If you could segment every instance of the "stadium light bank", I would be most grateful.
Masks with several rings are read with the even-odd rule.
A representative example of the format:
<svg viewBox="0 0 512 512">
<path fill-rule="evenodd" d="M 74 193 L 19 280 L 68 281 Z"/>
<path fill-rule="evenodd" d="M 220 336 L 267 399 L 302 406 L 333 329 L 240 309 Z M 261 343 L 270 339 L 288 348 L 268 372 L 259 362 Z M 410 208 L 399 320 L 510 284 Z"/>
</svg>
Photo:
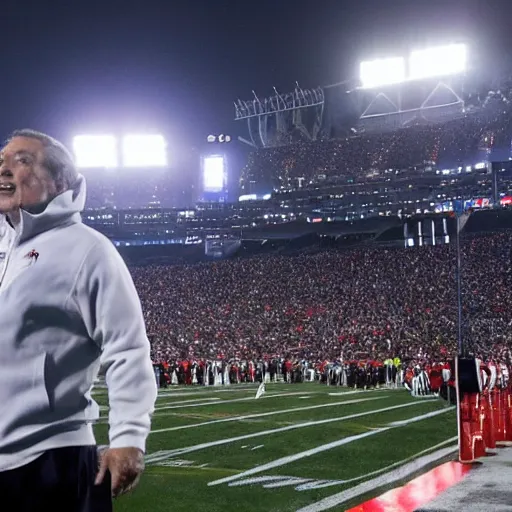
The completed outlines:
<svg viewBox="0 0 512 512">
<path fill-rule="evenodd" d="M 126 168 L 137 168 L 166 167 L 168 163 L 167 143 L 165 137 L 160 134 L 125 134 L 120 141 L 117 136 L 110 134 L 89 134 L 85 135 L 78 135 L 73 138 L 72 146 L 76 164 L 78 168 L 83 169 L 101 168 L 105 169 Z"/>
<path fill-rule="evenodd" d="M 465 72 L 467 67 L 467 45 L 459 43 L 418 50 L 411 51 L 407 60 L 402 56 L 397 56 L 360 62 L 360 76 L 361 88 L 366 89 L 391 85 L 409 81 L 448 76 Z"/>
</svg>

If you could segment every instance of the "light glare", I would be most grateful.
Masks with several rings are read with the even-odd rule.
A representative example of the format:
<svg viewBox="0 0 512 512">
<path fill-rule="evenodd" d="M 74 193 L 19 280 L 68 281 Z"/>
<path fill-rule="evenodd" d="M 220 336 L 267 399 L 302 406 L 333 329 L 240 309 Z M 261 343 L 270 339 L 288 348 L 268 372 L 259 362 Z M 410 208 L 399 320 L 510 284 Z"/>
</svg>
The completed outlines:
<svg viewBox="0 0 512 512">
<path fill-rule="evenodd" d="M 113 168 L 118 166 L 117 149 L 117 141 L 114 135 L 80 135 L 73 138 L 73 150 L 76 164 L 78 168 Z"/>
<path fill-rule="evenodd" d="M 363 88 L 369 88 L 400 83 L 406 79 L 405 61 L 403 57 L 393 57 L 391 58 L 379 59 L 371 61 L 363 61 L 360 65 L 360 78 Z"/>
<path fill-rule="evenodd" d="M 409 63 L 409 79 L 420 79 L 439 76 L 448 76 L 466 71 L 467 55 L 467 47 L 463 44 L 451 44 L 453 45 L 444 46 L 411 52 Z"/>
<path fill-rule="evenodd" d="M 165 138 L 161 135 L 142 135 L 132 134 L 123 136 L 122 146 L 123 164 L 126 167 L 163 167 L 167 166 L 167 155 Z"/>
</svg>

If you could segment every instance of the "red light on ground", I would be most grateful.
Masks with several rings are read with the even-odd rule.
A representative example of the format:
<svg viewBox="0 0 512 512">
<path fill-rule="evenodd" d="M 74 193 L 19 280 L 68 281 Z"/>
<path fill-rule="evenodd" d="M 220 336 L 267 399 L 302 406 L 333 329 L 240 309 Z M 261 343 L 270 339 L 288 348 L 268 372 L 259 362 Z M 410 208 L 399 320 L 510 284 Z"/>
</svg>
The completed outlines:
<svg viewBox="0 0 512 512">
<path fill-rule="evenodd" d="M 349 510 L 346 512 L 411 512 L 431 501 L 447 489 L 460 482 L 471 468 L 471 466 L 461 464 L 457 462 L 448 462 L 413 480 L 402 487 L 390 490 L 381 496 Z"/>
</svg>

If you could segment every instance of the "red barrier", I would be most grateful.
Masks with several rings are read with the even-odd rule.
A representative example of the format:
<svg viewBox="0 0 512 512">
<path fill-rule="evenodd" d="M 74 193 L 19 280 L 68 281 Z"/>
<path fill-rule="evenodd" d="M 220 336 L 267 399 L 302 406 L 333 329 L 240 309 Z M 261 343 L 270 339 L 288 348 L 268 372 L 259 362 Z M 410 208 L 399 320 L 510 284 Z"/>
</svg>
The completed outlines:
<svg viewBox="0 0 512 512">
<path fill-rule="evenodd" d="M 460 403 L 460 442 L 459 459 L 461 463 L 472 463 L 478 458 L 485 455 L 485 447 L 482 430 L 482 425 L 481 402 L 480 394 L 474 393 L 465 393 Z"/>
<path fill-rule="evenodd" d="M 494 390 L 487 390 L 483 395 L 482 399 L 483 429 L 483 435 L 485 447 L 493 449 L 496 448 L 495 427 L 494 423 L 493 404 L 495 400 L 495 395 Z"/>
<path fill-rule="evenodd" d="M 506 431 L 505 427 L 506 409 L 506 404 L 503 400 L 504 398 L 504 394 L 501 389 L 496 389 L 496 397 L 493 409 L 494 423 L 495 436 L 496 442 L 500 442 L 505 441 L 505 437 Z"/>
<path fill-rule="evenodd" d="M 479 380 L 478 386 L 471 388 L 482 390 L 478 392 L 458 392 L 458 400 L 459 412 L 458 416 L 459 430 L 459 462 L 464 463 L 472 463 L 477 459 L 487 454 L 486 449 L 495 449 L 499 444 L 512 444 L 512 392 L 509 386 L 506 368 L 497 368 L 493 365 L 481 365 L 477 362 L 477 373 Z"/>
<path fill-rule="evenodd" d="M 505 423 L 505 427 L 506 431 L 505 436 L 505 441 L 509 443 L 512 442 L 512 396 L 511 391 L 508 387 L 507 389 L 503 390 L 504 399 Z"/>
</svg>

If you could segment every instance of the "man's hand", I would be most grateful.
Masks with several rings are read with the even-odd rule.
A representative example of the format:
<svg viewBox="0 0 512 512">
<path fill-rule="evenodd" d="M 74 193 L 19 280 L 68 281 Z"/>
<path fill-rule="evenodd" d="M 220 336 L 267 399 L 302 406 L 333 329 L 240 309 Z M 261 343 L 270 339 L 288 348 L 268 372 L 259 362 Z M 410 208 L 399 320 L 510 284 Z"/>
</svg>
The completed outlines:
<svg viewBox="0 0 512 512">
<path fill-rule="evenodd" d="M 101 484 L 105 476 L 106 471 L 109 470 L 111 475 L 111 482 L 112 496 L 117 497 L 135 488 L 145 467 L 144 462 L 144 455 L 140 449 L 132 447 L 124 448 L 109 448 L 102 452 L 100 456 L 99 470 L 95 481 L 95 485 Z"/>
</svg>

